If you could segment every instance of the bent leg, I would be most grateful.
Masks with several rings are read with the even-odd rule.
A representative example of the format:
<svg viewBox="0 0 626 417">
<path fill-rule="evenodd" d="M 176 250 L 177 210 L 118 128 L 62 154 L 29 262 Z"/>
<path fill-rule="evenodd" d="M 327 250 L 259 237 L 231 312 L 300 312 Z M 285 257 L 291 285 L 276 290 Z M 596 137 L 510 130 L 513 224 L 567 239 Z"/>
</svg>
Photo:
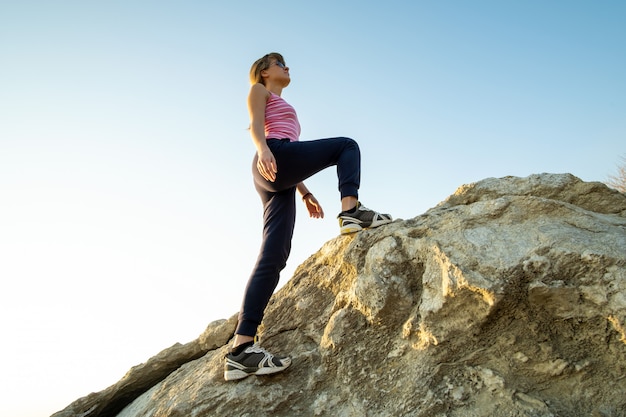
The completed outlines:
<svg viewBox="0 0 626 417">
<path fill-rule="evenodd" d="M 299 142 L 292 142 L 276 140 L 269 140 L 268 145 L 277 161 L 278 173 L 274 184 L 261 179 L 265 184 L 264 186 L 271 190 L 279 190 L 294 186 L 322 170 L 331 166 L 337 165 L 338 187 L 342 198 L 349 196 L 358 197 L 358 191 L 360 184 L 360 150 L 358 144 L 352 139 L 344 137 L 333 138 Z"/>
</svg>

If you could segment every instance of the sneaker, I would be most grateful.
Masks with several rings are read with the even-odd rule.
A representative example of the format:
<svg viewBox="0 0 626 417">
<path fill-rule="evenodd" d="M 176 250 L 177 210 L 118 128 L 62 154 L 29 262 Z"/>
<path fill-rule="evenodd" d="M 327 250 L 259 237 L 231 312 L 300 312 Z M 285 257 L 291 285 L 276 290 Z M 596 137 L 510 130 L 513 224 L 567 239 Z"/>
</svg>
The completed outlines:
<svg viewBox="0 0 626 417">
<path fill-rule="evenodd" d="M 235 356 L 231 353 L 227 353 L 224 369 L 224 378 L 226 381 L 242 379 L 250 375 L 266 375 L 284 371 L 291 363 L 291 358 L 287 357 L 276 357 L 268 352 L 257 344 L 254 344 L 245 349 L 240 354 Z"/>
<path fill-rule="evenodd" d="M 360 202 L 357 202 L 356 213 L 341 212 L 338 216 L 341 234 L 347 234 L 357 232 L 366 228 L 373 228 L 392 222 L 392 217 L 388 214 L 380 214 L 363 206 Z"/>
</svg>

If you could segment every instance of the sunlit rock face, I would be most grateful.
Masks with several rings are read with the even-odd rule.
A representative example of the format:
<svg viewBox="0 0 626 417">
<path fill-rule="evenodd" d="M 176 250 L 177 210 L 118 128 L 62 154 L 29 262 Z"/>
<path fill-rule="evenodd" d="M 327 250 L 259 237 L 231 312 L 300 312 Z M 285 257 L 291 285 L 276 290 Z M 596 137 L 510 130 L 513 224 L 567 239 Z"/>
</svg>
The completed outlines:
<svg viewBox="0 0 626 417">
<path fill-rule="evenodd" d="M 262 345 L 271 351 L 292 356 L 292 367 L 280 374 L 231 382 L 223 381 L 223 358 L 237 318 L 213 322 L 195 342 L 173 346 L 133 370 L 107 390 L 81 398 L 54 416 L 117 416 L 129 417 L 190 416 L 425 416 L 626 416 L 626 196 L 599 183 L 586 183 L 569 174 L 541 174 L 523 178 L 492 178 L 463 186 L 442 203 L 419 216 L 360 233 L 332 239 L 298 268 L 292 278 L 271 300 L 260 335 Z"/>
</svg>

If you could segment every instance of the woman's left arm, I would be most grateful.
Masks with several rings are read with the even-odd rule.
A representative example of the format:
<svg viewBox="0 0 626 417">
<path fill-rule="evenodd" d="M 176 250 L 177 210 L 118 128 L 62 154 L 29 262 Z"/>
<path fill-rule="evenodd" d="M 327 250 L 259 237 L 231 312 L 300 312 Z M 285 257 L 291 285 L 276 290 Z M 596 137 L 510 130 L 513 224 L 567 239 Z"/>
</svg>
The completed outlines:
<svg viewBox="0 0 626 417">
<path fill-rule="evenodd" d="M 311 193 L 303 182 L 297 184 L 297 189 L 301 196 L 306 206 L 309 213 L 310 217 L 317 218 L 323 218 L 324 214 L 323 210 L 321 206 L 313 194 Z"/>
</svg>

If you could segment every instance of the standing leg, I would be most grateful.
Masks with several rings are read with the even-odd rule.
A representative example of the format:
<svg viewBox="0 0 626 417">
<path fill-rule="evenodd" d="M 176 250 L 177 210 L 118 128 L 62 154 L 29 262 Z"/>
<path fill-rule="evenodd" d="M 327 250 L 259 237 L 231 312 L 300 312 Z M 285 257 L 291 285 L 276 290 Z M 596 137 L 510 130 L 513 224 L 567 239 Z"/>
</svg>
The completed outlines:
<svg viewBox="0 0 626 417">
<path fill-rule="evenodd" d="M 227 381 L 240 379 L 252 375 L 264 375 L 280 372 L 290 366 L 292 360 L 288 357 L 276 357 L 259 346 L 251 344 L 263 317 L 266 306 L 278 283 L 280 271 L 284 268 L 291 248 L 291 242 L 295 221 L 295 186 L 279 192 L 266 191 L 259 182 L 254 182 L 264 204 L 264 218 L 263 241 L 257 262 L 246 288 L 234 341 L 234 348 L 227 354 L 224 369 L 224 377 Z"/>
<path fill-rule="evenodd" d="M 285 267 L 291 248 L 291 241 L 294 229 L 296 211 L 295 202 L 295 186 L 286 190 L 274 193 L 259 189 L 260 194 L 266 198 L 264 202 L 264 218 L 263 239 L 259 256 L 246 288 L 241 310 L 236 334 L 247 336 L 255 336 L 264 315 L 264 311 L 278 283 L 280 271 Z"/>
</svg>

